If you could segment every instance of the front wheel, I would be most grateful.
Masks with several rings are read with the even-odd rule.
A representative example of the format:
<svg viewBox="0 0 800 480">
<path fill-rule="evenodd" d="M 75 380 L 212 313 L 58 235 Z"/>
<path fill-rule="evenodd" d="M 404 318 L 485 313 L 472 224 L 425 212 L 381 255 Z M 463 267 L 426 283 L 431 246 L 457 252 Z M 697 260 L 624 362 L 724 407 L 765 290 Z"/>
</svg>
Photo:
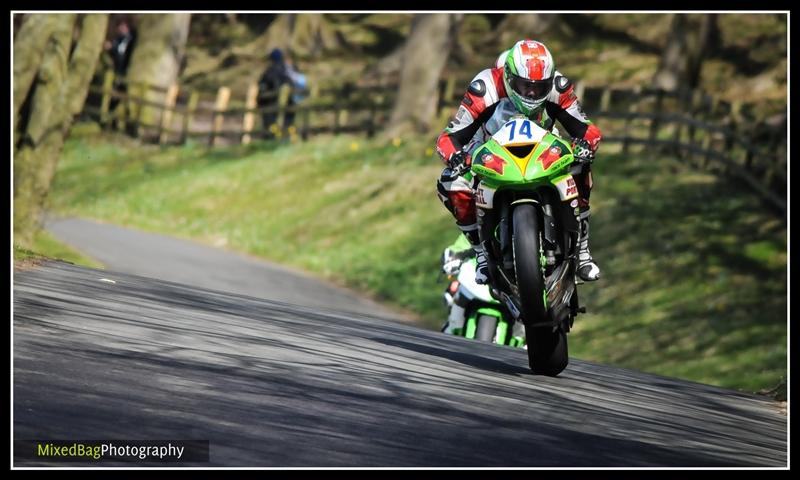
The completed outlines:
<svg viewBox="0 0 800 480">
<path fill-rule="evenodd" d="M 513 212 L 513 235 L 512 239 L 513 257 L 523 317 L 527 322 L 540 322 L 546 320 L 547 314 L 543 274 L 540 262 L 540 231 L 538 214 L 534 205 L 530 204 L 517 205 Z"/>
<path fill-rule="evenodd" d="M 530 327 L 526 326 L 526 339 L 529 365 L 533 373 L 550 376 L 556 376 L 565 369 L 568 363 L 568 346 L 566 334 L 561 327 L 556 327 L 555 330 L 551 327 Z"/>
<path fill-rule="evenodd" d="M 526 341 L 528 348 L 529 366 L 534 373 L 552 376 L 556 376 L 567 367 L 568 360 L 568 352 L 566 334 L 561 327 L 530 327 L 529 324 L 548 320 L 544 280 L 540 260 L 540 235 L 539 218 L 535 206 L 531 204 L 517 205 L 513 212 L 513 235 L 512 239 L 514 262 L 526 334 Z"/>
</svg>

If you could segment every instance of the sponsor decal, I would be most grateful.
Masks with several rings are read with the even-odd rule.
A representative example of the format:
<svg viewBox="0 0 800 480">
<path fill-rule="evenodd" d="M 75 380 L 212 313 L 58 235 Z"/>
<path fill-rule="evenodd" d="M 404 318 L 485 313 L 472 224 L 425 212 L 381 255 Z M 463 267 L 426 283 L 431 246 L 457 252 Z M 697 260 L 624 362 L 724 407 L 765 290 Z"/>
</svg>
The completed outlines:
<svg viewBox="0 0 800 480">
<path fill-rule="evenodd" d="M 579 207 L 578 206 L 578 202 L 577 199 L 575 199 L 570 203 L 570 207 L 575 208 Z"/>
<path fill-rule="evenodd" d="M 501 158 L 497 156 L 490 153 L 485 153 L 481 158 L 483 166 L 496 172 L 502 176 L 504 172 L 504 166 L 506 162 Z"/>
<path fill-rule="evenodd" d="M 576 185 L 573 177 L 568 177 L 567 182 L 566 196 L 569 197 L 573 195 L 577 195 L 577 187 Z"/>
<path fill-rule="evenodd" d="M 561 150 L 557 145 L 553 145 L 542 153 L 539 157 L 540 162 L 541 161 L 543 169 L 547 169 L 561 157 Z"/>
<path fill-rule="evenodd" d="M 475 198 L 476 204 L 484 208 L 492 209 L 493 205 L 493 198 L 495 191 L 494 189 L 485 188 L 482 184 L 476 188 L 475 193 Z"/>
<path fill-rule="evenodd" d="M 473 119 L 472 116 L 468 110 L 464 105 L 461 105 L 454 118 L 454 122 L 456 127 L 462 128 L 472 123 Z"/>
<path fill-rule="evenodd" d="M 572 176 L 563 177 L 557 182 L 555 184 L 559 192 L 562 202 L 573 198 L 577 196 L 577 186 Z"/>
</svg>

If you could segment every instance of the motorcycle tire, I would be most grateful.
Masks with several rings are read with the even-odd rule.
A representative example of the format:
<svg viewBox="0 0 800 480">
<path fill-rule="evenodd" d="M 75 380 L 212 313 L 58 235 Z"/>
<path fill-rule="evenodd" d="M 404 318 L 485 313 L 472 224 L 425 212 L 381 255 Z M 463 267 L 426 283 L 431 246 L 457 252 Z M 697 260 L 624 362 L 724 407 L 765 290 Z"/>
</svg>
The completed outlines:
<svg viewBox="0 0 800 480">
<path fill-rule="evenodd" d="M 566 333 L 559 327 L 530 327 L 529 324 L 547 320 L 547 311 L 544 295 L 544 277 L 539 263 L 540 253 L 539 217 L 535 206 L 531 204 L 520 204 L 513 210 L 513 225 L 512 242 L 514 263 L 518 287 L 520 292 L 520 300 L 525 327 L 529 365 L 533 373 L 554 376 L 558 375 L 568 365 L 568 351 Z"/>
</svg>

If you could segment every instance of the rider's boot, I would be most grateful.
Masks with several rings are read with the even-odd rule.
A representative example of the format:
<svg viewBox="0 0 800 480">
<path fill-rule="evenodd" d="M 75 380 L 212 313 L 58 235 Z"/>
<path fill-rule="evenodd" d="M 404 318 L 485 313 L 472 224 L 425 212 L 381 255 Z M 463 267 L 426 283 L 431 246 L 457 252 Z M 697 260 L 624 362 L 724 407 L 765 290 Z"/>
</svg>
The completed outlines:
<svg viewBox="0 0 800 480">
<path fill-rule="evenodd" d="M 579 251 L 578 254 L 578 276 L 585 281 L 597 281 L 600 277 L 600 271 L 599 267 L 592 258 L 589 248 L 589 224 L 588 220 L 590 215 L 589 209 L 582 211 L 579 218 L 580 226 Z"/>
<path fill-rule="evenodd" d="M 466 226 L 458 225 L 467 238 L 476 254 L 476 273 L 475 277 L 476 283 L 482 285 L 487 284 L 489 280 L 488 277 L 488 264 L 484 247 L 481 245 L 477 223 Z"/>
</svg>

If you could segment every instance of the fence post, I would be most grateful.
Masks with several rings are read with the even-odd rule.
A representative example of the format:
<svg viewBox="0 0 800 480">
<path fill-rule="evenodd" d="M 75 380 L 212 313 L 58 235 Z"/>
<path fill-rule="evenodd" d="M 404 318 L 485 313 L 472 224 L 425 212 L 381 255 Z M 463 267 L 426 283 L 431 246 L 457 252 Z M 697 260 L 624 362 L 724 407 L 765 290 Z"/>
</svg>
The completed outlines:
<svg viewBox="0 0 800 480">
<path fill-rule="evenodd" d="M 736 129 L 730 133 L 730 139 L 728 143 L 730 144 L 730 150 L 732 150 L 734 146 L 734 139 L 737 135 L 738 131 L 738 127 L 742 124 L 742 102 L 737 100 L 731 103 L 731 106 L 729 116 L 729 122 L 733 124 Z M 753 152 L 752 145 L 749 144 L 744 146 L 743 158 L 742 165 L 747 169 L 752 169 Z M 749 141 L 749 136 L 745 134 L 745 138 Z"/>
<path fill-rule="evenodd" d="M 601 96 L 600 105 L 600 112 L 607 113 L 610 104 L 611 90 L 608 86 L 603 91 Z"/>
<path fill-rule="evenodd" d="M 168 134 L 165 130 L 169 130 L 171 122 L 179 88 L 177 84 L 172 84 L 168 89 L 165 99 L 165 104 L 162 110 L 162 116 L 159 128 L 158 141 L 162 146 L 166 141 Z"/>
<path fill-rule="evenodd" d="M 451 76 L 445 82 L 438 103 L 437 113 L 437 117 L 441 117 L 445 111 L 449 111 L 450 101 L 453 96 L 455 88 L 455 78 Z"/>
<path fill-rule="evenodd" d="M 766 188 L 771 188 L 776 177 L 776 171 L 778 167 L 778 160 L 777 155 L 773 161 L 767 162 L 766 170 L 763 176 L 763 183 Z M 776 149 L 772 151 L 776 153 Z"/>
<path fill-rule="evenodd" d="M 677 121 L 675 124 L 675 128 L 673 136 L 672 145 L 671 149 L 673 154 L 677 155 L 683 159 L 681 137 L 684 125 L 682 121 Z M 690 104 L 691 100 L 690 92 L 686 90 L 682 90 L 677 93 L 676 97 L 679 105 L 682 104 Z"/>
<path fill-rule="evenodd" d="M 310 106 L 306 104 L 302 107 L 301 111 L 302 115 L 302 123 L 303 123 L 301 131 L 301 139 L 304 141 L 308 140 L 310 133 Z"/>
<path fill-rule="evenodd" d="M 368 138 L 372 138 L 376 132 L 376 121 L 378 113 L 378 109 L 382 109 L 383 107 L 384 97 L 382 93 L 378 93 L 378 94 L 374 96 L 373 100 L 370 104 L 369 117 L 369 121 L 367 133 Z"/>
<path fill-rule="evenodd" d="M 185 144 L 187 139 L 191 121 L 193 115 L 196 109 L 199 99 L 199 95 L 197 91 L 192 91 L 189 98 L 186 108 L 183 115 L 182 129 L 181 136 L 179 142 L 181 145 Z"/>
<path fill-rule="evenodd" d="M 112 94 L 114 78 L 114 73 L 112 70 L 108 70 L 104 73 L 103 82 L 103 92 L 100 111 L 100 124 L 105 129 L 110 126 L 109 115 L 109 111 Z"/>
<path fill-rule="evenodd" d="M 346 124 L 348 120 L 349 112 L 347 108 L 343 107 L 339 106 L 341 107 L 337 109 L 338 113 L 338 118 L 336 123 L 341 129 Z"/>
<path fill-rule="evenodd" d="M 223 113 L 227 108 L 230 97 L 230 88 L 223 86 L 219 88 L 217 95 L 212 120 L 212 128 L 209 137 L 209 146 L 215 146 L 217 143 L 217 138 L 218 134 L 222 129 L 224 118 Z"/>
<path fill-rule="evenodd" d="M 622 154 L 627 156 L 629 149 L 629 145 L 631 138 L 629 135 L 630 127 L 633 115 L 638 112 L 638 103 L 640 100 L 641 86 L 637 84 L 633 91 L 634 98 L 631 102 L 628 108 L 628 116 L 626 116 L 624 123 L 624 133 L 622 149 Z"/>
<path fill-rule="evenodd" d="M 773 169 L 771 179 L 773 182 L 767 184 L 768 187 L 784 192 L 788 185 L 788 178 L 785 172 L 787 172 L 787 154 L 786 149 L 787 143 L 783 134 L 785 131 L 786 125 L 785 121 L 779 131 L 776 127 L 771 136 L 770 147 L 775 155 L 775 161 L 771 163 Z M 784 184 L 778 181 L 787 182 Z"/>
<path fill-rule="evenodd" d="M 585 89 L 585 84 L 582 82 L 576 82 L 575 84 L 575 88 L 574 92 L 577 98 L 582 102 L 583 102 L 583 96 Z"/>
<path fill-rule="evenodd" d="M 703 94 L 701 90 L 697 89 L 692 92 L 689 113 L 692 120 L 697 120 L 702 109 L 700 108 L 703 100 Z M 691 162 L 694 158 L 693 148 L 695 145 L 695 134 L 697 129 L 694 124 L 689 124 L 687 128 L 688 144 L 689 148 L 687 150 L 686 156 Z M 707 138 L 711 133 L 707 131 Z"/>
<path fill-rule="evenodd" d="M 128 101 L 128 117 L 126 120 L 126 129 L 127 133 L 135 138 L 139 136 L 140 126 L 140 122 L 142 107 L 142 102 L 146 93 L 146 87 L 142 84 L 137 83 L 135 84 L 129 84 L 127 91 L 129 96 Z"/>
<path fill-rule="evenodd" d="M 375 121 L 377 105 L 376 106 L 376 101 L 370 102 L 369 110 L 367 128 L 367 137 L 372 138 L 375 133 Z"/>
<path fill-rule="evenodd" d="M 243 129 L 244 133 L 241 139 L 241 143 L 245 145 L 251 143 L 251 133 L 253 129 L 255 121 L 255 116 L 254 109 L 256 108 L 258 92 L 258 84 L 252 84 L 248 87 L 245 108 L 246 110 L 243 119 Z"/>
<path fill-rule="evenodd" d="M 661 88 L 656 91 L 656 98 L 653 113 L 651 120 L 649 135 L 649 141 L 653 142 L 657 139 L 658 131 L 660 126 L 663 104 L 664 92 Z"/>
<path fill-rule="evenodd" d="M 307 140 L 310 135 L 310 114 L 312 110 L 311 106 L 319 97 L 319 84 L 315 82 L 310 86 L 308 99 L 304 102 L 303 115 L 303 131 L 301 135 L 302 140 Z"/>
<path fill-rule="evenodd" d="M 701 166 L 704 168 L 708 166 L 711 160 L 711 147 L 712 143 L 713 133 L 709 133 L 704 140 L 703 144 L 703 148 L 706 152 L 701 162 Z M 711 121 L 719 105 L 719 99 L 716 97 L 712 97 L 708 112 L 708 121 Z M 731 159 L 730 154 L 726 149 L 722 154 L 726 156 Z"/>
</svg>

